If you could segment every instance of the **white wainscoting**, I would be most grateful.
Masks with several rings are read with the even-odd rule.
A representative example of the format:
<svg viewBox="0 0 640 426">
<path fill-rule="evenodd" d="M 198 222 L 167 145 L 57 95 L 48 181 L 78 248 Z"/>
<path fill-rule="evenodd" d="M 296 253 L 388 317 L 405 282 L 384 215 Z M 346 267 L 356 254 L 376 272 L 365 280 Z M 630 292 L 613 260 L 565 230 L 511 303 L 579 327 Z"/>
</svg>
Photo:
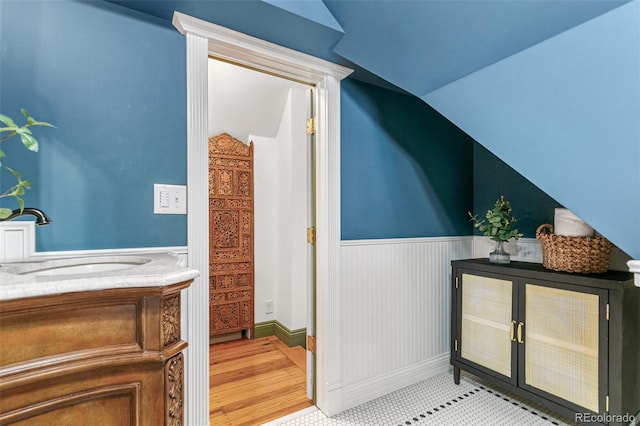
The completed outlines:
<svg viewBox="0 0 640 426">
<path fill-rule="evenodd" d="M 447 370 L 449 363 L 451 259 L 487 257 L 496 245 L 486 237 L 475 236 L 366 240 L 341 241 L 341 289 L 340 298 L 342 318 L 341 372 L 343 388 L 342 408 L 345 410 Z M 522 238 L 506 244 L 506 250 L 513 256 L 511 260 L 542 263 L 541 243 L 534 238 Z M 628 270 L 625 262 L 630 258 L 615 248 L 612 257 L 612 269 Z"/>
<path fill-rule="evenodd" d="M 473 237 L 457 237 L 341 241 L 341 266 L 342 358 L 343 409 L 347 409 L 447 370 L 449 363 L 450 286 L 451 260 L 472 257 Z"/>
</svg>

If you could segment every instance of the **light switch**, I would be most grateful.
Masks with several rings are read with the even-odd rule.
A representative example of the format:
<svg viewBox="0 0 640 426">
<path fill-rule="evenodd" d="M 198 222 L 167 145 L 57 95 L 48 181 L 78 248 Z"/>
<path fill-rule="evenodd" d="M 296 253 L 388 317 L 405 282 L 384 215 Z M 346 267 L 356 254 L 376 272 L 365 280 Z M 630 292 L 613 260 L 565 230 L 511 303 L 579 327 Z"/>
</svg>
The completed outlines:
<svg viewBox="0 0 640 426">
<path fill-rule="evenodd" d="M 164 209 L 168 209 L 169 207 L 169 203 L 170 197 L 169 190 L 165 189 L 164 190 L 160 190 L 159 195 L 159 207 Z"/>
<path fill-rule="evenodd" d="M 185 185 L 154 184 L 154 214 L 186 214 L 186 199 L 187 193 Z"/>
</svg>

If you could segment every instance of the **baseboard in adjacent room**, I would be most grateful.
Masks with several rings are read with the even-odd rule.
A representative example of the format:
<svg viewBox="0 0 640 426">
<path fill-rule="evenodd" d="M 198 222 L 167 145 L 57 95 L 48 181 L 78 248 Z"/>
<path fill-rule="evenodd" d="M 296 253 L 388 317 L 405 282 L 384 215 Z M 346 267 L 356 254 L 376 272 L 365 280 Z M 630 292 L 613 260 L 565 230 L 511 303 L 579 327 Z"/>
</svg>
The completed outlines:
<svg viewBox="0 0 640 426">
<path fill-rule="evenodd" d="M 291 330 L 276 320 L 272 320 L 254 324 L 254 330 L 255 338 L 271 336 L 275 336 L 285 344 L 290 347 L 301 346 L 306 349 L 306 328 Z"/>
</svg>

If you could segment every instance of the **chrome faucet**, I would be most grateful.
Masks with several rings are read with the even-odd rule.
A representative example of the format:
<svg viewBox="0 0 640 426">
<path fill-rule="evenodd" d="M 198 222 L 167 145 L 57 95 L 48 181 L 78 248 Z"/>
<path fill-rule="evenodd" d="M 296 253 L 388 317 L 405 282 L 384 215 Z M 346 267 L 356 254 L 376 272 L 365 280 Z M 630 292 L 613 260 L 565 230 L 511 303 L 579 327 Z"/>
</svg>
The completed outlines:
<svg viewBox="0 0 640 426">
<path fill-rule="evenodd" d="M 40 225 L 39 226 L 51 224 L 51 221 L 47 215 L 42 211 L 38 209 L 34 208 L 26 208 L 22 209 L 17 209 L 13 210 L 11 215 L 4 219 L 0 219 L 0 221 L 7 221 L 21 216 L 30 215 L 36 217 L 36 225 Z"/>
</svg>

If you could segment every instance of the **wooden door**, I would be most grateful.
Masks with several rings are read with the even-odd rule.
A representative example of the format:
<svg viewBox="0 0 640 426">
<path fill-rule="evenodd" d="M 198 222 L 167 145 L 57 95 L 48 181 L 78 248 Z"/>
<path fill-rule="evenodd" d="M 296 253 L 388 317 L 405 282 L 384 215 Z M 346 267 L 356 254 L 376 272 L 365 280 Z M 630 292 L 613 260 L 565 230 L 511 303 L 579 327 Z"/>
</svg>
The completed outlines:
<svg viewBox="0 0 640 426">
<path fill-rule="evenodd" d="M 246 330 L 249 337 L 253 338 L 254 318 L 254 254 L 253 181 L 253 143 L 247 145 L 227 134 L 209 137 L 209 264 L 210 336 Z"/>
</svg>

